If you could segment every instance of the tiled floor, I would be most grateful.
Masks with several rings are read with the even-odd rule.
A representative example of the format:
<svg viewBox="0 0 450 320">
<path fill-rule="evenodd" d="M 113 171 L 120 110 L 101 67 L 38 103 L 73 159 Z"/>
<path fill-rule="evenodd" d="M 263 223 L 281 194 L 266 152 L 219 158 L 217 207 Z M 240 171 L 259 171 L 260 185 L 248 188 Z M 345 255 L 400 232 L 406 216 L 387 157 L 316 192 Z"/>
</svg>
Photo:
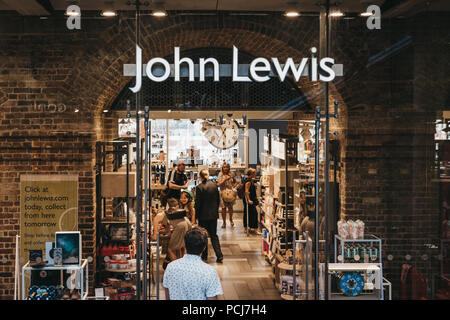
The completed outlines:
<svg viewBox="0 0 450 320">
<path fill-rule="evenodd" d="M 280 293 L 276 288 L 273 281 L 274 277 L 271 266 L 265 259 L 261 249 L 261 235 L 245 235 L 242 223 L 242 214 L 234 214 L 235 227 L 231 227 L 227 222 L 227 229 L 222 229 L 222 218 L 218 223 L 218 233 L 224 257 L 222 264 L 216 263 L 216 257 L 209 241 L 209 258 L 208 263 L 215 267 L 221 279 L 224 293 L 219 299 L 228 300 L 281 300 Z M 165 299 L 162 286 L 160 286 L 161 299 Z"/>
</svg>

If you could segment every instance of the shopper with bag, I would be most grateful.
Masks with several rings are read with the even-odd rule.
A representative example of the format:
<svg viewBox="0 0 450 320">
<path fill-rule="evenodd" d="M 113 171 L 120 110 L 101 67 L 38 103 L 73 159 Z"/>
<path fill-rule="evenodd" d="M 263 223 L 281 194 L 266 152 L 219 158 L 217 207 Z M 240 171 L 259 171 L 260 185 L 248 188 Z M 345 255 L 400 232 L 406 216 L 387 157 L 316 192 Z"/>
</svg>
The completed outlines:
<svg viewBox="0 0 450 320">
<path fill-rule="evenodd" d="M 178 259 L 184 256 L 185 252 L 184 237 L 186 233 L 190 230 L 192 226 L 191 223 L 186 216 L 187 216 L 186 211 L 179 206 L 179 201 L 174 198 L 170 198 L 168 201 L 169 208 L 166 212 L 166 217 L 172 229 L 168 246 L 168 251 L 171 261 Z"/>
<path fill-rule="evenodd" d="M 227 211 L 228 209 L 230 224 L 233 228 L 234 225 L 233 218 L 233 205 L 235 204 L 237 192 L 235 189 L 237 184 L 236 183 L 235 174 L 231 172 L 231 168 L 229 163 L 224 163 L 220 172 L 218 176 L 218 186 L 220 189 L 220 206 L 222 210 L 222 217 L 223 221 L 222 228 L 226 228 L 226 223 Z"/>
<path fill-rule="evenodd" d="M 253 168 L 249 168 L 247 172 L 247 177 L 244 182 L 245 194 L 243 201 L 244 207 L 243 223 L 245 232 L 247 232 L 249 227 L 249 231 L 257 233 L 258 223 L 258 213 L 256 207 L 259 203 L 256 194 L 256 186 L 254 181 L 256 177 L 256 170 Z"/>
<path fill-rule="evenodd" d="M 219 191 L 217 185 L 213 181 L 209 180 L 209 174 L 208 170 L 204 169 L 200 171 L 201 183 L 196 187 L 195 208 L 195 212 L 200 226 L 206 229 L 209 235 L 218 263 L 221 263 L 223 259 L 219 239 L 217 235 L 217 226 L 218 212 L 220 201 Z M 202 260 L 207 260 L 208 256 L 208 248 L 206 248 L 202 255 Z"/>
</svg>

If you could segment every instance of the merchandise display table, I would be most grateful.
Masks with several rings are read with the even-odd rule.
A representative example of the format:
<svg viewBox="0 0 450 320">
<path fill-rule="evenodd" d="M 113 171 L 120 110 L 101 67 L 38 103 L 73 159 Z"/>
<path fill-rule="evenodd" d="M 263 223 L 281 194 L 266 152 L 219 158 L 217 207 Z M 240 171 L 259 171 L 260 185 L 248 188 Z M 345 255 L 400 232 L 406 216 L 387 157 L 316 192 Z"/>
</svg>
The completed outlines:
<svg viewBox="0 0 450 320">
<path fill-rule="evenodd" d="M 88 295 L 89 282 L 88 271 L 88 260 L 83 258 L 80 265 L 74 265 L 52 266 L 46 266 L 38 268 L 30 266 L 29 261 L 22 267 L 22 300 L 26 300 L 25 279 L 25 274 L 28 270 L 29 272 L 33 271 L 61 271 L 61 275 L 63 271 L 75 271 L 76 273 L 80 273 L 80 279 L 79 284 L 81 300 L 85 300 Z M 64 286 L 63 282 L 59 283 Z"/>
</svg>

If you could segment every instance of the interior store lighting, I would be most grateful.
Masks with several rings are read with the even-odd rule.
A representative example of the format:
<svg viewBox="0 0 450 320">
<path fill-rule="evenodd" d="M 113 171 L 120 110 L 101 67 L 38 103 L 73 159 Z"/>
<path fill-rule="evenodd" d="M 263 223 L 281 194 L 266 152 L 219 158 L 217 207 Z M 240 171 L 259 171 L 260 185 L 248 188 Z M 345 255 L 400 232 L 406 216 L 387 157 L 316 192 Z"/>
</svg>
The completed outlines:
<svg viewBox="0 0 450 320">
<path fill-rule="evenodd" d="M 300 13 L 297 11 L 293 11 L 294 10 L 290 11 L 286 11 L 284 14 L 286 17 L 290 17 L 291 18 L 300 16 Z"/>
<path fill-rule="evenodd" d="M 102 10 L 101 15 L 105 17 L 113 17 L 117 16 L 117 14 L 115 10 Z"/>
<path fill-rule="evenodd" d="M 152 16 L 159 17 L 163 17 L 167 16 L 167 12 L 164 10 L 158 9 L 160 10 L 155 10 L 152 12 Z"/>
<path fill-rule="evenodd" d="M 106 113 L 110 110 L 104 109 L 103 112 Z"/>
<path fill-rule="evenodd" d="M 373 13 L 371 12 L 364 12 L 360 13 L 360 16 L 363 17 L 368 17 L 373 15 Z"/>
<path fill-rule="evenodd" d="M 73 111 L 76 113 L 80 112 L 79 111 L 79 109 L 77 108 Z"/>
<path fill-rule="evenodd" d="M 79 16 L 80 14 L 79 12 L 75 10 L 70 10 L 72 11 L 66 11 L 65 15 L 66 14 L 68 16 Z"/>
<path fill-rule="evenodd" d="M 335 17 L 340 17 L 344 16 L 344 13 L 340 11 L 336 11 L 332 13 L 331 12 L 330 16 Z"/>
</svg>

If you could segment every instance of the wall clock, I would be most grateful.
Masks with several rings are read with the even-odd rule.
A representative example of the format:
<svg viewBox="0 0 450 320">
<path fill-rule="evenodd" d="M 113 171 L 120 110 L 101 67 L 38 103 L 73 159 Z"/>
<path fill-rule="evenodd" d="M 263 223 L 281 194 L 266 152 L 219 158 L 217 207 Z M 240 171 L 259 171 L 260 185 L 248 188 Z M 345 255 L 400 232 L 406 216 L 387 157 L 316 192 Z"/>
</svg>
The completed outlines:
<svg viewBox="0 0 450 320">
<path fill-rule="evenodd" d="M 227 119 L 224 119 L 222 126 L 215 122 L 210 122 L 206 121 L 202 123 L 202 131 L 204 135 L 211 144 L 215 147 L 221 149 L 227 149 L 233 147 L 237 143 L 239 136 L 239 127 L 236 121 Z"/>
</svg>

